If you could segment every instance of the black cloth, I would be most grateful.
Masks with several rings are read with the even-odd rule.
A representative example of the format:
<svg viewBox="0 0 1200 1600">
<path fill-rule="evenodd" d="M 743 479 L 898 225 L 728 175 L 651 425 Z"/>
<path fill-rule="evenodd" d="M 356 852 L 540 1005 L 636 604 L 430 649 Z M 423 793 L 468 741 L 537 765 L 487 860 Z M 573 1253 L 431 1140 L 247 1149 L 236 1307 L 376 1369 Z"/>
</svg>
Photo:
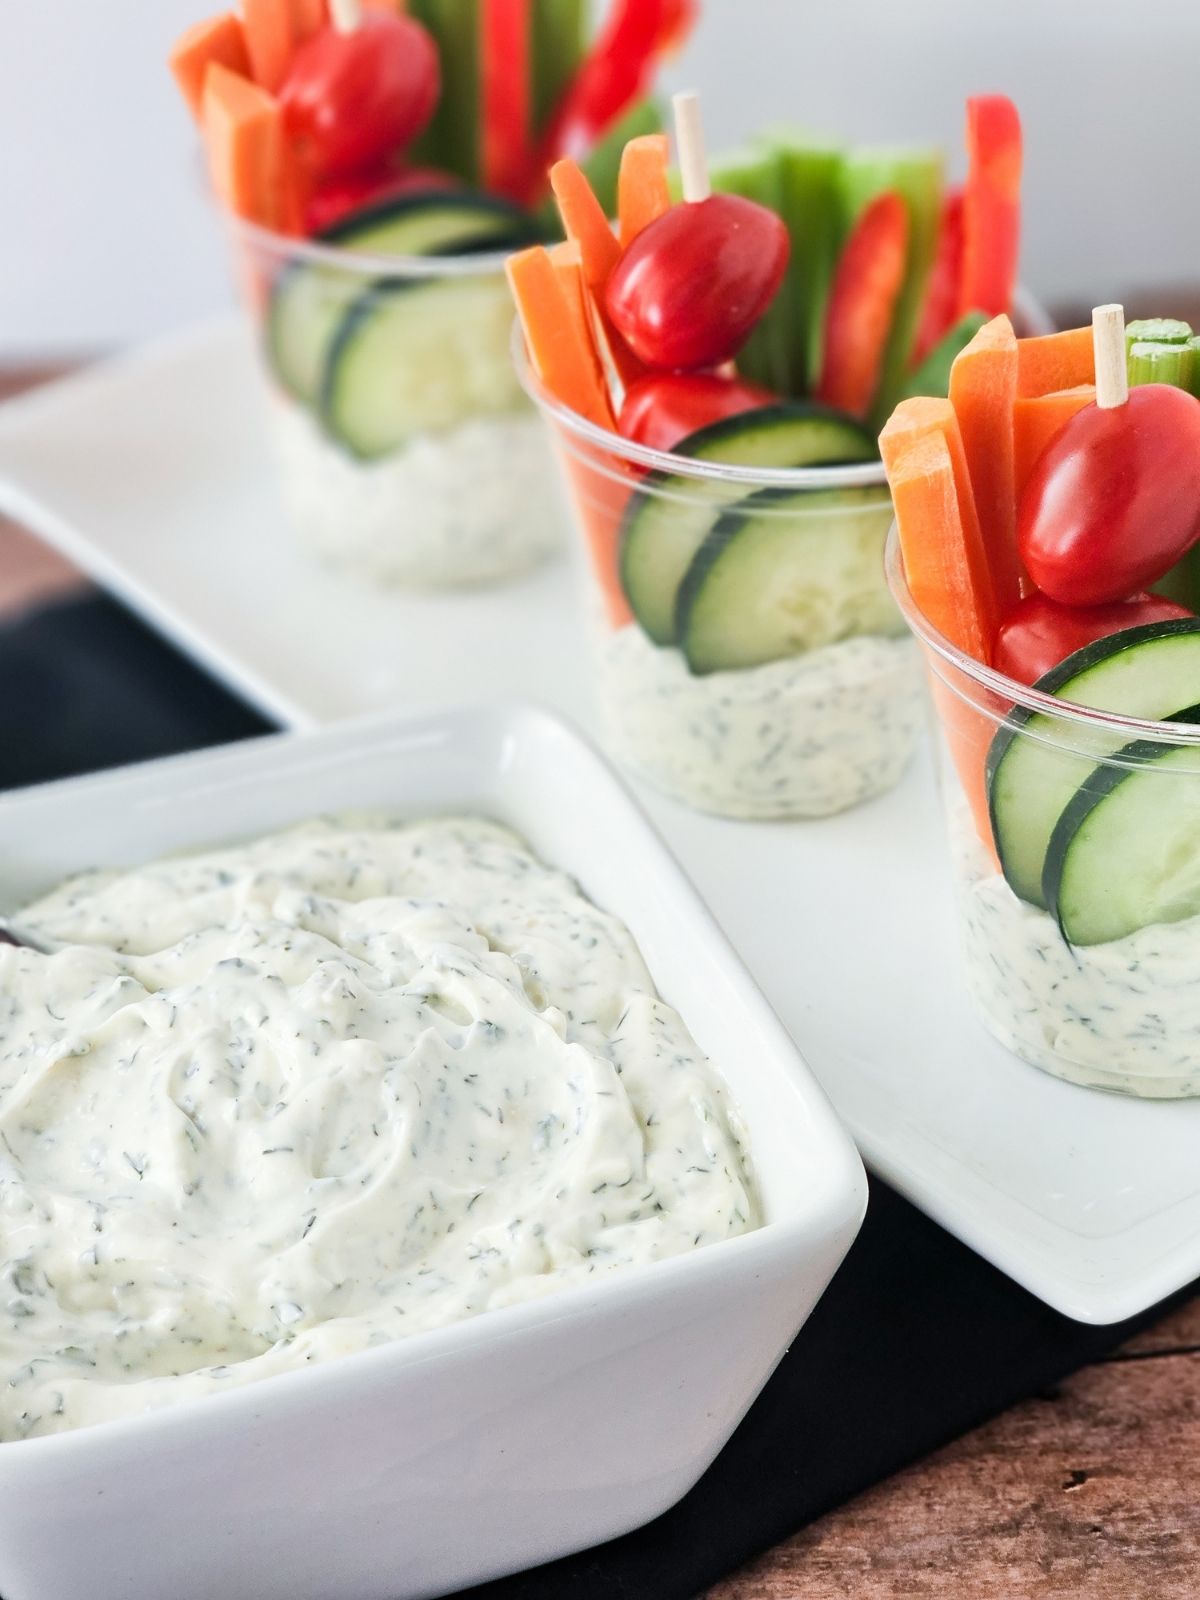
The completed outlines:
<svg viewBox="0 0 1200 1600">
<path fill-rule="evenodd" d="M 1162 1314 L 1163 1306 L 1119 1327 L 1095 1328 L 1072 1322 L 1042 1305 L 879 1181 L 873 1181 L 866 1223 L 844 1266 L 740 1428 L 705 1478 L 677 1507 L 647 1527 L 604 1547 L 469 1591 L 475 1600 L 690 1600 L 733 1569 L 846 1499 L 1014 1403 L 1040 1393 Z M 108 599 L 88 599 L 55 606 L 0 631 L 0 785 L 9 787 L 252 735 L 271 726 Z"/>
</svg>

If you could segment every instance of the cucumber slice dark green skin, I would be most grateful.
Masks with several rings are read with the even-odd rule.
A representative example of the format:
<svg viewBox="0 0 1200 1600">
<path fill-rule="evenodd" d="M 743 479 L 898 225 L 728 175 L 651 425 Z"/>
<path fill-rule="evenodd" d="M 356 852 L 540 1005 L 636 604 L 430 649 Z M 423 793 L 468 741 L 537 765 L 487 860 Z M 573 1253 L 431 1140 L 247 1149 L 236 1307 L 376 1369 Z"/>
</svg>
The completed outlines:
<svg viewBox="0 0 1200 1600">
<path fill-rule="evenodd" d="M 997 731 L 988 752 L 986 779 L 993 836 L 1004 875 L 1015 893 L 1030 904 L 1044 908 L 1043 877 L 1048 846 L 1057 823 L 1086 775 L 1088 759 L 1103 760 L 1117 749 L 1098 727 L 1089 734 L 1082 724 L 1072 725 L 1071 738 L 1077 746 L 1089 738 L 1088 750 L 1062 749 L 1063 724 L 1051 714 L 1014 708 Z M 1187 618 L 1124 630 L 1072 654 L 1034 685 L 1039 690 L 1094 709 L 1151 720 L 1165 720 L 1196 699 L 1200 686 L 1200 619 Z"/>
<path fill-rule="evenodd" d="M 1117 764 L 1098 767 L 1067 805 L 1054 830 L 1046 854 L 1042 888 L 1046 904 L 1070 945 L 1089 946 L 1117 940 L 1150 925 L 1179 921 L 1200 914 L 1200 746 L 1174 746 L 1154 740 L 1137 740 L 1122 747 L 1113 758 Z M 1200 724 L 1200 703 L 1164 720 Z"/>
<path fill-rule="evenodd" d="M 900 634 L 905 626 L 887 590 L 882 553 L 893 511 L 886 489 L 867 487 L 822 491 L 762 490 L 735 504 L 720 516 L 686 572 L 677 600 L 677 633 L 693 674 L 742 669 L 798 655 L 854 636 Z"/>
<path fill-rule="evenodd" d="M 620 538 L 621 581 L 636 618 L 654 643 L 664 646 L 676 643 L 676 599 L 684 575 L 724 508 L 743 496 L 741 485 L 710 482 L 658 470 L 646 476 L 626 508 Z M 828 408 L 804 404 L 781 404 L 721 420 L 686 437 L 672 452 L 693 459 L 762 467 L 796 467 L 867 461 L 877 458 L 877 446 L 871 433 L 855 420 Z"/>
<path fill-rule="evenodd" d="M 391 279 L 370 283 L 345 313 L 328 353 L 319 396 L 319 414 L 326 432 L 358 460 L 370 461 L 397 451 L 414 433 L 443 431 L 474 417 L 509 411 L 517 404 L 520 390 L 507 350 L 513 309 L 502 274 L 402 280 Z"/>
<path fill-rule="evenodd" d="M 321 234 L 314 242 L 363 253 L 402 256 L 441 255 L 469 250 L 518 248 L 538 237 L 534 222 L 524 213 L 503 199 L 470 191 L 418 191 L 355 214 Z M 265 339 L 270 366 L 285 389 L 305 405 L 315 404 L 332 340 L 350 304 L 364 292 L 362 273 L 298 261 L 286 265 L 273 285 L 266 318 Z"/>
</svg>

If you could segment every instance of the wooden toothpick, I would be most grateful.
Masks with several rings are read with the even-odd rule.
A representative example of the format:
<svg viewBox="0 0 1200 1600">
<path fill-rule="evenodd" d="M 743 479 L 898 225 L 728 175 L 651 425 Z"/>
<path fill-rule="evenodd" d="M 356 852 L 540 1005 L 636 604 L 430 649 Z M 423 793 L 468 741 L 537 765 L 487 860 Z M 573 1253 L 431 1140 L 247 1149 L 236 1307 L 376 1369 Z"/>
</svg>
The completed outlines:
<svg viewBox="0 0 1200 1600">
<path fill-rule="evenodd" d="M 698 202 L 707 199 L 712 192 L 706 158 L 699 96 L 694 90 L 675 94 L 673 101 L 676 146 L 679 160 L 683 197 L 686 202 Z"/>
<path fill-rule="evenodd" d="M 1096 402 L 1098 408 L 1109 409 L 1124 405 L 1128 398 L 1128 386 L 1123 307 L 1117 303 L 1094 308 L 1092 316 L 1095 372 Z"/>
<path fill-rule="evenodd" d="M 335 30 L 341 33 L 353 33 L 360 27 L 362 19 L 362 0 L 329 0 L 329 11 L 331 20 Z"/>
</svg>

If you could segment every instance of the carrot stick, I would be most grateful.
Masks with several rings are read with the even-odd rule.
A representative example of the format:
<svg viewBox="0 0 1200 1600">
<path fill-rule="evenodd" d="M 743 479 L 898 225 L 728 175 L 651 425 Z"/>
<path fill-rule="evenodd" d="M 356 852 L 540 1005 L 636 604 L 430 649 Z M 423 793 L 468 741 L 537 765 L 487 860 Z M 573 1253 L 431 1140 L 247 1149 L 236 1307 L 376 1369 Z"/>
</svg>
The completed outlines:
<svg viewBox="0 0 1200 1600">
<path fill-rule="evenodd" d="M 243 0 L 243 26 L 254 81 L 274 95 L 281 87 L 298 47 L 326 23 L 326 0 Z"/>
<path fill-rule="evenodd" d="M 1093 384 L 1095 380 L 1093 333 L 1090 325 L 1086 327 L 1043 336 L 1021 339 L 1018 344 L 1018 394 L 1022 397 L 1032 397 L 1074 388 L 1083 384 Z"/>
<path fill-rule="evenodd" d="M 959 424 L 949 399 L 914 398 L 900 402 L 880 435 L 880 448 L 893 496 L 908 581 L 915 601 L 937 630 L 976 660 L 988 662 L 1000 617 L 993 577 L 984 545 Z"/>
<path fill-rule="evenodd" d="M 590 291 L 598 297 L 602 295 L 608 277 L 620 254 L 620 245 L 584 173 L 574 160 L 564 159 L 555 163 L 550 170 L 550 179 L 566 237 L 579 243 L 584 278 Z"/>
<path fill-rule="evenodd" d="M 621 247 L 584 173 L 574 161 L 565 158 L 550 168 L 550 179 L 566 238 L 579 244 L 584 282 L 593 305 L 608 359 L 623 385 L 630 383 L 645 370 L 613 327 L 605 309 L 604 291 L 610 272 L 621 254 Z"/>
<path fill-rule="evenodd" d="M 1008 317 L 1001 315 L 983 326 L 953 361 L 948 394 L 960 427 L 969 476 L 1000 619 L 1018 602 L 1022 588 L 1022 572 L 1016 544 L 1014 470 L 1013 409 L 1017 391 L 1018 360 L 1017 341 Z"/>
<path fill-rule="evenodd" d="M 169 55 L 169 67 L 194 118 L 201 118 L 205 75 L 209 64 L 216 63 L 243 77 L 250 77 L 250 65 L 242 23 L 235 13 L 226 13 L 197 24 L 187 30 L 177 41 Z"/>
<path fill-rule="evenodd" d="M 294 194 L 279 103 L 260 87 L 217 63 L 208 64 L 201 112 L 212 181 L 219 198 L 236 214 L 270 228 L 287 231 L 294 226 L 293 206 Z"/>
<path fill-rule="evenodd" d="M 580 349 L 590 353 L 596 382 L 605 395 L 605 402 L 609 405 L 608 415 L 612 418 L 611 403 L 607 401 L 607 389 L 602 360 L 596 344 L 595 327 L 590 298 L 583 276 L 580 246 L 574 241 L 565 241 L 551 247 L 549 253 L 557 278 L 566 298 L 568 309 L 574 329 L 574 338 Z M 607 425 L 615 426 L 615 420 Z"/>
<path fill-rule="evenodd" d="M 972 657 L 986 661 L 994 636 L 974 571 L 980 546 L 978 525 L 969 491 L 962 493 L 964 466 L 956 460 L 954 417 L 948 402 L 904 401 L 881 433 L 880 449 L 888 473 L 909 590 L 920 609 L 937 630 Z M 949 753 L 956 767 L 981 840 L 990 848 L 992 838 L 987 798 L 986 759 L 995 723 L 972 702 L 977 696 L 958 668 L 928 656 L 931 690 Z M 917 405 L 945 406 L 949 416 L 904 411 Z"/>
<path fill-rule="evenodd" d="M 559 402 L 595 424 L 612 431 L 615 421 L 593 342 L 581 332 L 582 318 L 572 307 L 560 273 L 546 248 L 537 245 L 510 256 L 505 266 L 525 335 L 531 362 L 542 384 Z"/>
<path fill-rule="evenodd" d="M 668 181 L 669 144 L 665 134 L 647 134 L 630 139 L 623 149 L 618 176 L 618 215 L 620 247 L 623 251 L 642 230 L 671 206 Z"/>
<path fill-rule="evenodd" d="M 1017 398 L 1013 410 L 1014 460 L 1014 490 L 1017 503 L 1040 455 L 1069 419 L 1078 411 L 1095 400 L 1095 387 L 1090 383 L 1061 391 Z"/>
</svg>

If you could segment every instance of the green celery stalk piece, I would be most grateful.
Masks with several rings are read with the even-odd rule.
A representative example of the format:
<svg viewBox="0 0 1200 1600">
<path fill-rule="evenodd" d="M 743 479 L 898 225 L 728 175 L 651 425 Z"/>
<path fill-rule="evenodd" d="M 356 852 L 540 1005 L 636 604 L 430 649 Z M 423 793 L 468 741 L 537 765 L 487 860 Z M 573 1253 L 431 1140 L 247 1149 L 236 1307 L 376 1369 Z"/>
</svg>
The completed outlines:
<svg viewBox="0 0 1200 1600">
<path fill-rule="evenodd" d="M 820 369 L 824 318 L 830 283 L 842 237 L 840 178 L 843 156 L 840 148 L 789 127 L 780 127 L 764 133 L 761 141 L 778 155 L 781 177 L 781 215 L 790 234 L 791 253 L 785 289 L 792 346 L 785 392 L 801 397 L 815 385 Z"/>
<path fill-rule="evenodd" d="M 907 378 L 897 396 L 898 400 L 917 396 L 945 398 L 948 394 L 951 368 L 955 358 L 989 319 L 986 313 L 974 311 L 964 315 L 929 352 L 921 363 Z"/>
<path fill-rule="evenodd" d="M 534 131 L 540 134 L 569 83 L 575 75 L 586 51 L 588 12 L 586 0 L 532 0 L 531 15 L 532 37 L 532 90 Z"/>
<path fill-rule="evenodd" d="M 1135 343 L 1144 342 L 1169 345 L 1186 345 L 1193 335 L 1192 327 L 1185 321 L 1167 318 L 1152 318 L 1132 321 L 1126 324 L 1125 335 L 1127 355 Z"/>
<path fill-rule="evenodd" d="M 1191 392 L 1194 382 L 1195 351 L 1189 343 L 1175 343 L 1169 344 L 1146 341 L 1138 341 L 1129 346 L 1127 357 L 1128 383 L 1133 386 L 1149 383 L 1165 383 Z"/>
<path fill-rule="evenodd" d="M 661 109 L 655 100 L 647 99 L 635 104 L 617 121 L 579 163 L 607 216 L 615 217 L 620 159 L 625 145 L 631 138 L 662 131 L 664 125 Z M 562 228 L 552 195 L 540 204 L 535 214 L 549 238 L 562 238 Z"/>
<path fill-rule="evenodd" d="M 1193 362 L 1191 392 L 1200 399 L 1200 337 L 1194 337 L 1189 339 L 1188 343 L 1193 352 Z"/>
<path fill-rule="evenodd" d="M 794 342 L 792 321 L 794 306 L 785 282 L 735 358 L 739 376 L 763 385 L 780 394 L 788 394 L 791 380 L 791 355 Z M 783 172 L 780 152 L 767 144 L 745 147 L 710 163 L 710 179 L 714 191 L 740 196 L 757 203 L 780 215 L 783 207 Z"/>
<path fill-rule="evenodd" d="M 480 22 L 478 0 L 410 0 L 408 12 L 428 29 L 437 44 L 441 67 L 442 89 L 437 108 L 427 129 L 413 146 L 412 157 L 415 164 L 429 163 L 451 172 L 470 185 L 480 182 L 480 77 L 479 44 Z"/>
<path fill-rule="evenodd" d="M 1200 615 L 1200 547 L 1193 547 L 1152 587 L 1151 592 L 1168 598 Z"/>
<path fill-rule="evenodd" d="M 943 157 L 937 147 L 861 147 L 848 153 L 840 175 L 844 232 L 848 232 L 865 207 L 873 198 L 890 189 L 899 192 L 908 207 L 910 230 L 905 274 L 884 355 L 880 384 L 872 414 L 878 420 L 886 417 L 894 406 L 896 394 L 905 384 L 913 342 L 936 246 L 943 186 Z"/>
</svg>

